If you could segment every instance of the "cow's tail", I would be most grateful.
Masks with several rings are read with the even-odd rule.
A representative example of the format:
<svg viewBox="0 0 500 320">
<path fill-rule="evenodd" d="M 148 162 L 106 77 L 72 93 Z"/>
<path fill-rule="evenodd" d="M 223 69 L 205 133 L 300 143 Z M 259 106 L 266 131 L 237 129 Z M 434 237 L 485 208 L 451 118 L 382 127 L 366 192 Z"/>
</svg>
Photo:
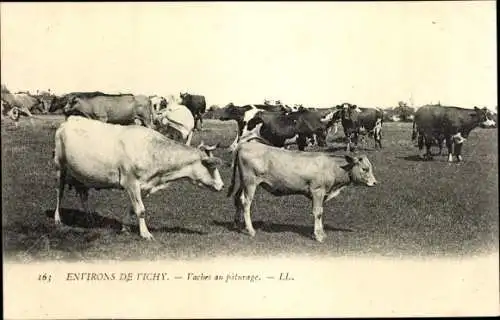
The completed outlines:
<svg viewBox="0 0 500 320">
<path fill-rule="evenodd" d="M 413 142 L 417 137 L 417 128 L 415 118 L 413 121 L 412 137 L 411 138 Z"/>
<path fill-rule="evenodd" d="M 239 148 L 237 147 L 234 151 L 232 155 L 232 167 L 233 171 L 231 181 L 231 183 L 228 189 L 227 196 L 228 197 L 230 197 L 232 194 L 233 193 L 236 182 L 236 177 L 238 173 L 237 170 L 238 170 L 238 166 L 237 162 L 238 158 Z"/>
</svg>

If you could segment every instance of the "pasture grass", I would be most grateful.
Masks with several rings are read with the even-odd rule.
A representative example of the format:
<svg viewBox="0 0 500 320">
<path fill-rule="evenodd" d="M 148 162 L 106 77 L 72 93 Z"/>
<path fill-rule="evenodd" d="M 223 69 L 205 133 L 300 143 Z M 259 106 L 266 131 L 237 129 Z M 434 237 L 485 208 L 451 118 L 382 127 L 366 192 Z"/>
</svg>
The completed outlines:
<svg viewBox="0 0 500 320">
<path fill-rule="evenodd" d="M 181 181 L 145 199 L 147 225 L 157 241 L 149 242 L 139 238 L 136 218 L 125 215 L 129 201 L 125 192 L 116 190 L 90 191 L 90 204 L 95 212 L 91 218 L 84 215 L 75 192 L 66 190 L 61 213 L 64 226 L 56 227 L 53 220 L 57 184 L 52 156 L 54 131 L 63 120 L 60 116 L 39 116 L 31 121 L 22 118 L 18 126 L 5 120 L 1 127 L 2 155 L 2 234 L 5 259 L 19 261 L 48 260 L 127 260 L 188 259 L 223 256 L 289 256 L 297 254 L 314 256 L 357 256 L 361 255 L 401 257 L 451 256 L 478 255 L 498 250 L 498 158 L 496 129 L 475 129 L 463 147 L 463 163 L 447 163 L 447 155 L 435 156 L 434 161 L 420 161 L 417 156 L 419 152 L 411 140 L 411 123 L 385 123 L 383 129 L 383 150 L 374 150 L 374 140 L 368 139 L 361 144 L 358 152 L 367 154 L 374 167 L 374 173 L 380 184 L 372 188 L 351 186 L 325 205 L 324 221 L 327 237 L 324 243 L 316 243 L 311 237 L 313 226 L 310 201 L 303 196 L 275 197 L 258 188 L 253 204 L 252 216 L 257 235 L 253 238 L 232 228 L 234 211 L 232 198 L 226 198 L 225 191 L 217 193 Z M 220 143 L 221 147 L 214 152 L 227 163 L 220 170 L 227 187 L 232 173 L 230 169 L 231 154 L 224 148 L 230 145 L 236 135 L 236 123 L 205 119 L 203 131 L 194 133 L 193 145 Z M 328 147 L 321 149 L 340 155 L 344 154 L 341 129 L 336 135 L 328 138 Z M 121 220 L 132 227 L 130 233 L 120 233 Z M 322 148 L 314 147 L 308 149 L 316 151 Z"/>
</svg>

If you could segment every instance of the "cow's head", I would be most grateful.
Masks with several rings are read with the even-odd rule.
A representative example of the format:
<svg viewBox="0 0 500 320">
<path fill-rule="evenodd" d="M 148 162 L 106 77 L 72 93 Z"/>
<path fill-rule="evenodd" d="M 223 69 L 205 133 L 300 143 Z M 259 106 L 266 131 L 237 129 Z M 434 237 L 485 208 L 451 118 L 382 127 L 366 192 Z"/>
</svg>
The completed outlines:
<svg viewBox="0 0 500 320">
<path fill-rule="evenodd" d="M 493 118 L 492 114 L 486 107 L 482 108 L 477 108 L 479 107 L 475 106 L 474 111 L 471 115 L 478 118 L 477 119 L 477 120 L 480 126 L 486 128 L 495 126 L 496 123 Z"/>
<path fill-rule="evenodd" d="M 371 163 L 365 155 L 352 157 L 346 154 L 345 158 L 348 163 L 348 169 L 351 180 L 353 183 L 366 185 L 372 187 L 378 183 L 373 174 L 373 169 Z"/>
<path fill-rule="evenodd" d="M 199 186 L 204 186 L 216 191 L 221 191 L 224 186 L 220 173 L 218 169 L 223 163 L 221 159 L 213 156 L 213 152 L 217 147 L 218 145 L 211 146 L 205 145 L 202 141 L 198 148 L 201 152 L 201 156 L 200 161 L 197 161 L 192 168 L 192 172 L 190 176 L 191 181 Z"/>
<path fill-rule="evenodd" d="M 74 106 L 76 105 L 78 101 L 78 97 L 75 96 L 75 95 L 71 95 L 67 97 L 65 106 L 63 108 L 63 113 L 66 115 L 72 114 L 73 110 L 74 112 L 75 110 Z"/>
<path fill-rule="evenodd" d="M 245 112 L 253 108 L 249 106 L 242 106 L 244 107 L 235 106 L 232 102 L 228 103 L 225 107 L 220 109 L 218 112 L 219 116 L 219 120 L 225 121 L 229 120 L 233 120 L 240 121 L 244 118 Z"/>
</svg>

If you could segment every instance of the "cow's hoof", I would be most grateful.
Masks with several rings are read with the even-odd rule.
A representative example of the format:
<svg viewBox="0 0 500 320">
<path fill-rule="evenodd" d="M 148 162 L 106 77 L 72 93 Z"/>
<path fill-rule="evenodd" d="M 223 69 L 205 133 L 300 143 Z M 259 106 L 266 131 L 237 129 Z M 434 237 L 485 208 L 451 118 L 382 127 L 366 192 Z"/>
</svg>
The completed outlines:
<svg viewBox="0 0 500 320">
<path fill-rule="evenodd" d="M 62 224 L 61 220 L 56 220 L 54 221 L 56 226 L 62 226 Z"/>
<path fill-rule="evenodd" d="M 154 240 L 154 238 L 152 234 L 148 232 L 143 232 L 145 233 L 141 233 L 141 237 L 146 240 L 150 241 Z"/>
<path fill-rule="evenodd" d="M 317 235 L 315 232 L 313 236 L 315 240 L 321 243 L 323 243 L 326 237 L 327 236 L 323 233 L 318 233 Z"/>
<path fill-rule="evenodd" d="M 257 232 L 253 229 L 251 230 L 247 230 L 247 234 L 251 237 L 255 237 L 256 233 Z"/>
<path fill-rule="evenodd" d="M 120 232 L 125 234 L 129 234 L 130 232 L 130 228 L 126 225 L 123 224 L 121 229 Z"/>
</svg>

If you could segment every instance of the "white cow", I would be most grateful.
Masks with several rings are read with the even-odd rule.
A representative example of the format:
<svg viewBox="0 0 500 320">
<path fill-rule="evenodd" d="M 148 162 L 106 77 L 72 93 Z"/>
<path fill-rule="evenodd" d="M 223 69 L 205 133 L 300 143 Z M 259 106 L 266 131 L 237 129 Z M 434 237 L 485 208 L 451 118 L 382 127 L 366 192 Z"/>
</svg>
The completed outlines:
<svg viewBox="0 0 500 320">
<path fill-rule="evenodd" d="M 70 116 L 66 122 L 62 123 L 55 133 L 55 144 L 54 159 L 57 169 L 59 184 L 57 191 L 57 202 L 54 217 L 56 225 L 61 223 L 59 210 L 65 185 L 74 186 L 80 197 L 84 210 L 89 213 L 87 204 L 89 189 L 125 189 L 131 200 L 130 214 L 135 213 L 139 220 L 139 230 L 142 238 L 153 239 L 145 223 L 145 208 L 142 201 L 141 192 L 146 196 L 165 188 L 174 180 L 186 179 L 194 184 L 207 187 L 220 192 L 224 185 L 217 167 L 223 162 L 211 154 L 215 147 L 209 147 L 202 144 L 196 149 L 176 142 L 151 129 L 141 126 L 124 126 L 106 123 L 78 116 Z"/>
</svg>

